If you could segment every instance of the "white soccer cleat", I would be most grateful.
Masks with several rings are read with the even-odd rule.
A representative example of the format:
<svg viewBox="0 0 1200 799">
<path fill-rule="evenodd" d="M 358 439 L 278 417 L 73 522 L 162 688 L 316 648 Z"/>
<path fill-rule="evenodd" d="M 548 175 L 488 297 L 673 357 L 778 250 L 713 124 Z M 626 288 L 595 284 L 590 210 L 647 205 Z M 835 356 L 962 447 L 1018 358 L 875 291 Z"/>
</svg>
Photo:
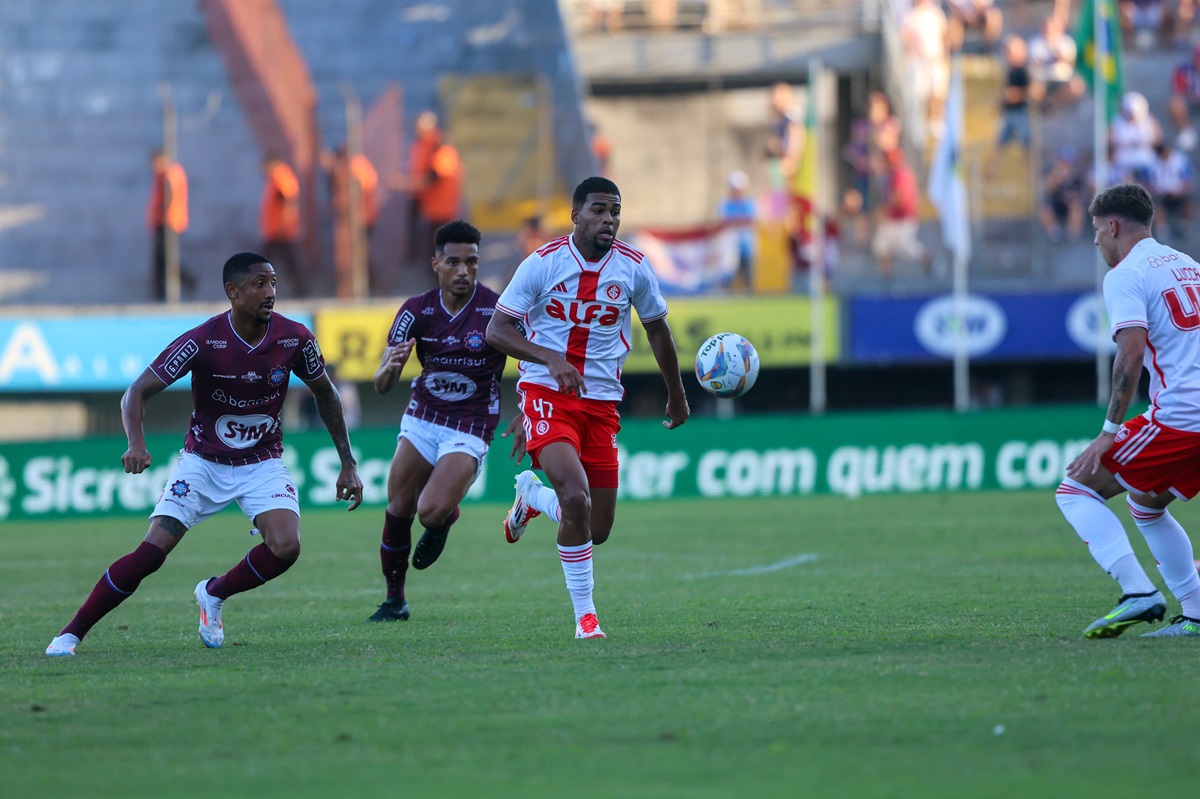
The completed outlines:
<svg viewBox="0 0 1200 799">
<path fill-rule="evenodd" d="M 74 656 L 76 653 L 76 647 L 81 640 L 76 636 L 70 633 L 57 636 L 51 641 L 45 651 L 45 655 L 54 657 L 67 656 Z"/>
<path fill-rule="evenodd" d="M 589 613 L 582 616 L 577 623 L 575 639 L 607 638 L 605 634 L 599 626 L 597 616 L 593 613 Z"/>
<path fill-rule="evenodd" d="M 195 591 L 195 597 L 200 609 L 198 634 L 201 641 L 207 648 L 221 648 L 224 639 L 223 626 L 221 617 L 223 601 L 208 594 L 206 587 L 211 577 L 198 582 Z"/>
<path fill-rule="evenodd" d="M 508 543 L 516 543 L 524 532 L 528 522 L 542 514 L 528 503 L 527 496 L 533 486 L 542 486 L 541 481 L 533 471 L 527 470 L 520 473 L 516 479 L 516 497 L 513 504 L 504 520 L 504 530 L 505 538 Z"/>
</svg>

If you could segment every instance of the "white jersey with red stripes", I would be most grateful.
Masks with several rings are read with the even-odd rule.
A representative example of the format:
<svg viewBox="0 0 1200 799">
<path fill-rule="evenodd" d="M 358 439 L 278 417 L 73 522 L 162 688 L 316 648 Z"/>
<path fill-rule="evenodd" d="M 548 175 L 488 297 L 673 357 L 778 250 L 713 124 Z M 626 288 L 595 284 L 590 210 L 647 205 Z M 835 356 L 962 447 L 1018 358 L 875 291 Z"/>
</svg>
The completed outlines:
<svg viewBox="0 0 1200 799">
<path fill-rule="evenodd" d="M 665 318 L 668 309 L 647 256 L 618 239 L 599 262 L 586 262 L 569 235 L 550 241 L 521 262 L 495 308 L 522 320 L 529 341 L 560 353 L 581 373 L 585 383 L 585 399 L 614 401 L 622 399 L 621 369 L 631 347 L 632 307 L 643 323 Z M 520 384 L 534 384 L 558 388 L 545 365 L 520 361 Z"/>
<path fill-rule="evenodd" d="M 1200 432 L 1200 266 L 1189 256 L 1148 237 L 1137 243 L 1120 263 L 1105 275 L 1103 291 L 1112 334 L 1129 327 L 1141 327 L 1147 329 L 1147 344 L 1143 362 L 1150 376 L 1150 407 L 1145 415 L 1155 424 L 1190 432 Z"/>
</svg>

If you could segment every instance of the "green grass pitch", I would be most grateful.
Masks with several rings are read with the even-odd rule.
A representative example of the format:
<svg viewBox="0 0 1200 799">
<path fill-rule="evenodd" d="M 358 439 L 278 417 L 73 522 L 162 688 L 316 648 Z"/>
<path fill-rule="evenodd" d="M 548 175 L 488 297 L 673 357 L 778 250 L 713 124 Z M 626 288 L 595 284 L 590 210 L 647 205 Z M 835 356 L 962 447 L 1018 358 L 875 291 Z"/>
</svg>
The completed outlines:
<svg viewBox="0 0 1200 799">
<path fill-rule="evenodd" d="M 596 550 L 596 600 L 607 641 L 578 641 L 549 522 L 537 519 L 517 546 L 503 543 L 499 505 L 468 505 L 439 563 L 409 575 L 410 622 L 365 624 L 383 595 L 377 562 L 380 510 L 307 512 L 301 562 L 277 581 L 226 603 L 224 649 L 207 651 L 196 638 L 195 581 L 229 568 L 252 544 L 244 517 L 228 512 L 190 532 L 162 570 L 92 632 L 74 658 L 46 658 L 41 651 L 74 611 L 109 562 L 133 548 L 144 532 L 143 519 L 1 525 L 0 540 L 0 797 L 637 797 L 1111 797 L 1192 795 L 1200 772 L 1199 641 L 1140 641 L 1137 627 L 1118 640 L 1085 641 L 1082 628 L 1111 608 L 1118 593 L 1059 515 L 1051 492 L 1034 493 L 622 503 L 611 541 Z M 1141 537 L 1129 524 L 1138 554 L 1161 584 Z M 1200 531 L 1195 511 L 1177 505 L 1183 525 Z"/>
</svg>

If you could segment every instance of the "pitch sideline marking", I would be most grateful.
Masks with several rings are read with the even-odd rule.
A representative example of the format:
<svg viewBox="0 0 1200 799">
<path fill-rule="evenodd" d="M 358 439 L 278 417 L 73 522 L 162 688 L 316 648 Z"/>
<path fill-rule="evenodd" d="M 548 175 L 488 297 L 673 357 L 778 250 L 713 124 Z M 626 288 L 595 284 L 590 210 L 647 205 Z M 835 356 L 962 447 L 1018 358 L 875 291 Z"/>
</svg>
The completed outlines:
<svg viewBox="0 0 1200 799">
<path fill-rule="evenodd" d="M 765 565 L 733 570 L 715 571 L 684 575 L 684 579 L 695 579 L 720 576 L 752 576 L 781 570 L 811 562 L 815 562 L 818 558 L 817 553 L 806 553 L 774 563 Z"/>
</svg>

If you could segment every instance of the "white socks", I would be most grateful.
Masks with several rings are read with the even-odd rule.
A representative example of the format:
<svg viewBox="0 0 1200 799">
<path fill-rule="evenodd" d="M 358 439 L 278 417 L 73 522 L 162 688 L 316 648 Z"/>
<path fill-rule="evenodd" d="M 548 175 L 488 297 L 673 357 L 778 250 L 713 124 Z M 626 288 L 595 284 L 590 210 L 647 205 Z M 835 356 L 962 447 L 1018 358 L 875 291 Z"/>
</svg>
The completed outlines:
<svg viewBox="0 0 1200 799">
<path fill-rule="evenodd" d="M 1183 615 L 1193 618 L 1200 618 L 1200 579 L 1194 561 L 1193 548 L 1190 540 L 1180 524 L 1172 517 L 1168 510 L 1143 507 L 1127 497 L 1127 504 L 1135 522 L 1145 538 L 1152 553 L 1159 565 L 1159 570 L 1170 590 L 1181 603 Z"/>
<path fill-rule="evenodd" d="M 557 523 L 561 523 L 561 507 L 556 492 L 552 488 L 535 482 L 529 489 L 525 498 L 529 505 Z"/>
<path fill-rule="evenodd" d="M 592 597 L 594 584 L 592 553 L 592 542 L 577 546 L 569 546 L 557 545 L 567 586 L 574 607 L 576 622 L 585 614 L 596 612 Z"/>
<path fill-rule="evenodd" d="M 1126 533 L 1119 519 L 1107 506 L 1101 496 L 1091 489 L 1070 478 L 1065 478 L 1057 489 L 1056 500 L 1064 516 L 1087 546 L 1095 561 L 1119 583 L 1123 594 L 1139 594 L 1155 592 L 1156 588 L 1136 559 Z"/>
</svg>

